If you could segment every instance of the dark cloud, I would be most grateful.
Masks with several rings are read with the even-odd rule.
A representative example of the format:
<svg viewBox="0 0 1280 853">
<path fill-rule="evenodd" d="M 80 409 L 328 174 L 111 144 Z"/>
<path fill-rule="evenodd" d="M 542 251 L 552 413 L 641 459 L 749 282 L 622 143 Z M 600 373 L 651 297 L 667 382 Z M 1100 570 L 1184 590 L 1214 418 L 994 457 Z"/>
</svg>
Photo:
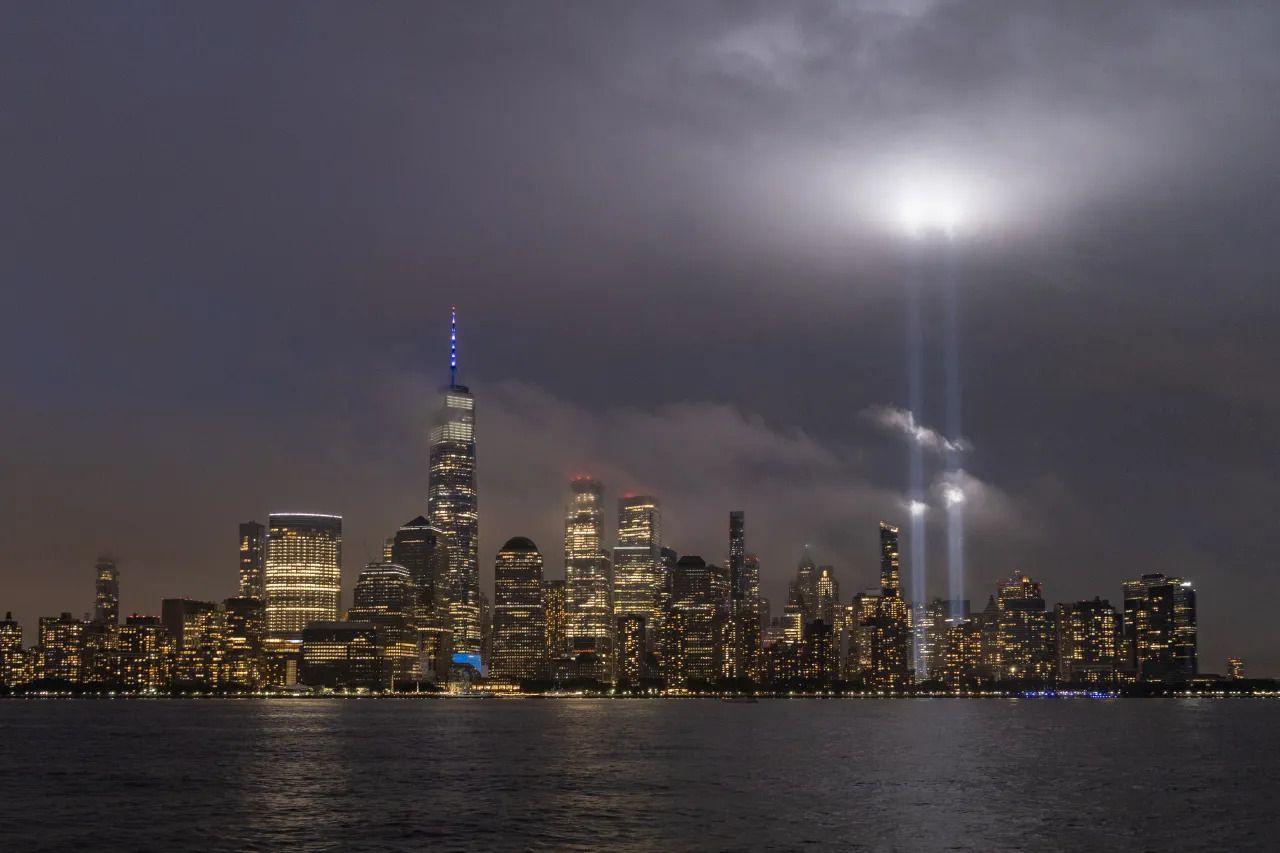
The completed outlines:
<svg viewBox="0 0 1280 853">
<path fill-rule="evenodd" d="M 5 529 L 0 530 L 0 603 L 23 618 L 88 606 L 92 557 L 106 547 L 121 553 L 127 607 L 154 610 L 161 594 L 225 595 L 232 577 L 231 526 L 272 509 L 303 505 L 346 513 L 351 571 L 390 527 L 420 511 L 425 491 L 425 420 L 444 367 L 442 326 L 450 303 L 463 311 L 463 373 L 479 396 L 484 549 L 528 532 L 555 563 L 565 476 L 588 467 L 611 488 L 657 491 L 674 544 L 720 559 L 725 512 L 744 507 L 775 598 L 801 544 L 811 540 L 854 589 L 872 578 L 875 518 L 900 515 L 906 448 L 860 415 L 869 405 L 904 406 L 904 243 L 890 222 L 901 186 L 942 181 L 958 187 L 975 210 L 958 254 L 968 475 L 975 491 L 971 597 L 1017 566 L 1044 578 L 1051 599 L 1119 595 L 1120 579 L 1151 569 L 1188 574 L 1200 585 L 1206 669 L 1239 652 L 1255 670 L 1280 672 L 1263 603 L 1275 587 L 1277 468 L 1277 177 L 1280 14 L 1266 4 L 871 2 L 851 3 L 468 5 L 227 4 L 169 9 L 150 4 L 42 4 L 11 10 L 0 38 L 2 171 L 0 383 L 11 413 L 0 425 Z M 921 425 L 941 423 L 940 280 L 923 280 L 929 373 Z"/>
</svg>

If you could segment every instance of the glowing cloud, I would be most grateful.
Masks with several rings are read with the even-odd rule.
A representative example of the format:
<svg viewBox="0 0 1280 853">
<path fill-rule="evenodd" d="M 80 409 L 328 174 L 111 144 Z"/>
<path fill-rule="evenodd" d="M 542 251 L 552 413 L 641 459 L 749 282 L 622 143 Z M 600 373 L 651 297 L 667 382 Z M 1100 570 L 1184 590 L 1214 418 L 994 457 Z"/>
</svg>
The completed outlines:
<svg viewBox="0 0 1280 853">
<path fill-rule="evenodd" d="M 923 448 L 939 453 L 970 451 L 971 445 L 962 438 L 949 439 L 936 430 L 918 423 L 913 413 L 905 409 L 893 406 L 877 405 L 864 410 L 864 416 L 882 428 L 903 435 Z"/>
</svg>

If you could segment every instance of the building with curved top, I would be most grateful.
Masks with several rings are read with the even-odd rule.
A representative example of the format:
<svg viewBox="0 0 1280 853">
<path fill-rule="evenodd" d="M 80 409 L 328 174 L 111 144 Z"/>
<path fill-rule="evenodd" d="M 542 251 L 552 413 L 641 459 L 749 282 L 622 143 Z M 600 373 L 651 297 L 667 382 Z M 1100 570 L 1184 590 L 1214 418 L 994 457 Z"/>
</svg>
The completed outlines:
<svg viewBox="0 0 1280 853">
<path fill-rule="evenodd" d="M 495 563 L 495 592 L 493 614 L 493 648 L 488 677 L 496 682 L 517 685 L 522 681 L 545 677 L 546 630 L 543 600 L 543 560 L 535 544 L 526 537 L 515 537 L 507 541 L 497 555 Z"/>
</svg>

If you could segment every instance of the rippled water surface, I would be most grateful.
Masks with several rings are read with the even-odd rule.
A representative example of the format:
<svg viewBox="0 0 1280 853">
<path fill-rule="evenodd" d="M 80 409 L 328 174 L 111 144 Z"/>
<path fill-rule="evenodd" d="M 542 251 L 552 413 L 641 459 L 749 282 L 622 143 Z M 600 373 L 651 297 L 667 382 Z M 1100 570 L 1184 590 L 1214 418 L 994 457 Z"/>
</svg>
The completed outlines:
<svg viewBox="0 0 1280 853">
<path fill-rule="evenodd" d="M 0 833 L 5 849 L 256 850 L 580 849 L 693 850 L 820 848 L 920 850 L 1067 849 L 1089 850 L 1280 849 L 1280 702 L 1260 700 L 768 700 L 752 705 L 703 700 L 65 700 L 0 702 Z"/>
</svg>

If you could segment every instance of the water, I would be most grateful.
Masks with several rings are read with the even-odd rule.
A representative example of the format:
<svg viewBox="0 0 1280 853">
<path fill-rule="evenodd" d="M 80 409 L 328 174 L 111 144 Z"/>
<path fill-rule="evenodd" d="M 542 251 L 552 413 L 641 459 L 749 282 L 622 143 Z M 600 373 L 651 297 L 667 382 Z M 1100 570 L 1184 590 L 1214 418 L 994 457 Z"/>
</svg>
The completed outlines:
<svg viewBox="0 0 1280 853">
<path fill-rule="evenodd" d="M 0 839 L 12 850 L 317 850 L 524 849 L 715 850 L 821 848 L 905 850 L 1277 850 L 1276 796 L 1280 791 L 1280 702 L 1254 700 L 765 700 L 753 705 L 704 700 L 68 700 L 0 702 Z"/>
</svg>

